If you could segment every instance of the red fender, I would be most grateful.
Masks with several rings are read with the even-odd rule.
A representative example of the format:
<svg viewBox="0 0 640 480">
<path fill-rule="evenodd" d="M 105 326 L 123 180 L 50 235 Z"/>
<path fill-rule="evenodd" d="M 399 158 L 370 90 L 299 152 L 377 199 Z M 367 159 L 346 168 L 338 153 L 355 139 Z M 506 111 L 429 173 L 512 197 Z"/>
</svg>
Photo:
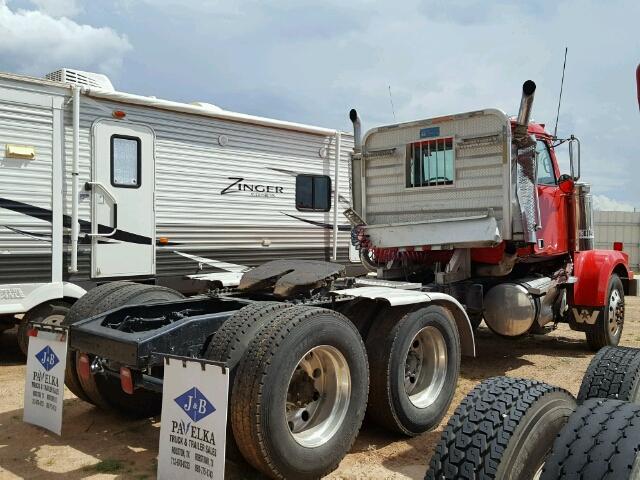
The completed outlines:
<svg viewBox="0 0 640 480">
<path fill-rule="evenodd" d="M 574 253 L 574 276 L 578 278 L 573 287 L 573 305 L 589 307 L 603 307 L 605 303 L 609 281 L 614 269 L 619 269 L 621 277 L 634 278 L 628 267 L 628 254 L 622 251 L 606 250 L 589 250 Z"/>
</svg>

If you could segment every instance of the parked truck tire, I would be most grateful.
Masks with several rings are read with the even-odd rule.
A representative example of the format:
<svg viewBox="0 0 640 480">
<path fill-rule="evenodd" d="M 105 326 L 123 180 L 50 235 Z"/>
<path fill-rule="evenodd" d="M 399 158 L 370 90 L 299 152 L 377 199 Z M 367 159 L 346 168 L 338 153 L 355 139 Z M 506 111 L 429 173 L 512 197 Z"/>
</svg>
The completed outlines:
<svg viewBox="0 0 640 480">
<path fill-rule="evenodd" d="M 620 340 L 624 324 L 624 306 L 625 304 L 623 284 L 618 275 L 614 273 L 610 278 L 607 292 L 606 303 L 601 313 L 599 314 L 595 324 L 586 326 L 585 332 L 588 345 L 594 351 L 606 346 L 617 346 Z"/>
<path fill-rule="evenodd" d="M 640 349 L 624 347 L 604 347 L 594 356 L 583 378 L 577 398 L 580 404 L 591 398 L 610 398 L 640 404 Z"/>
<path fill-rule="evenodd" d="M 416 435 L 431 429 L 438 425 L 448 409 L 453 398 L 458 378 L 461 358 L 460 339 L 454 318 L 446 308 L 436 305 L 418 308 L 396 307 L 387 309 L 380 314 L 366 342 L 371 373 L 370 398 L 367 410 L 367 416 L 384 428 L 407 435 Z"/>
<path fill-rule="evenodd" d="M 576 403 L 572 395 L 564 389 L 533 380 L 504 377 L 495 377 L 484 381 L 477 386 L 465 397 L 449 420 L 432 457 L 425 478 L 426 480 L 445 479 L 468 479 L 487 478 L 504 480 L 511 479 L 532 479 L 539 475 L 555 438 L 574 410 Z"/>
<path fill-rule="evenodd" d="M 113 410 L 123 414 L 139 417 L 156 415 L 161 410 L 161 394 L 141 389 L 135 391 L 131 395 L 124 392 L 121 387 L 120 382 L 114 377 L 97 374 L 84 379 L 77 371 L 77 376 L 83 391 L 93 404 L 107 410 Z M 122 282 L 126 285 L 119 288 L 105 289 L 102 296 L 96 295 L 96 302 L 93 309 L 89 311 L 87 317 L 93 316 L 125 305 L 142 304 L 147 304 L 184 299 L 183 295 L 178 292 L 168 288 L 159 286 Z M 76 352 L 76 369 L 80 360 L 81 352 Z"/>
<path fill-rule="evenodd" d="M 33 322 L 54 325 L 62 325 L 66 315 L 71 307 L 71 303 L 61 299 L 59 300 L 52 300 L 41 304 L 33 308 L 26 313 L 21 320 L 18 326 L 17 335 L 17 341 L 20 349 L 26 357 L 28 351 L 29 335 L 28 337 L 29 323 Z"/>
<path fill-rule="evenodd" d="M 272 317 L 292 305 L 282 302 L 261 302 L 248 305 L 235 312 L 214 334 L 205 352 L 204 357 L 210 360 L 224 362 L 230 370 L 231 379 L 235 374 L 236 367 L 243 357 L 249 344 L 259 330 L 263 328 Z"/>
<path fill-rule="evenodd" d="M 286 478 L 305 479 L 318 478 L 332 471 L 347 453 L 357 436 L 365 413 L 368 389 L 368 367 L 364 343 L 354 325 L 340 313 L 322 308 L 294 306 L 279 313 L 255 336 L 238 368 L 233 388 L 230 415 L 234 435 L 243 456 L 253 466 L 271 478 Z"/>
<path fill-rule="evenodd" d="M 542 480 L 565 480 L 581 478 L 588 479 L 617 480 L 640 479 L 640 412 L 640 405 L 617 400 L 593 398 L 586 401 L 571 415 L 568 421 L 555 440 L 550 454 L 546 460 L 541 477 Z"/>
<path fill-rule="evenodd" d="M 229 377 L 230 393 L 233 386 L 238 364 L 244 357 L 249 344 L 259 331 L 267 325 L 275 315 L 292 305 L 282 302 L 261 302 L 248 305 L 237 311 L 227 320 L 221 326 L 212 337 L 204 355 L 206 359 L 225 363 L 229 370 Z M 233 434 L 230 419 L 227 423 L 227 432 L 225 452 L 228 458 L 240 459 L 241 455 Z M 229 404 L 233 403 L 229 394 Z"/>
<path fill-rule="evenodd" d="M 69 326 L 83 319 L 88 318 L 93 315 L 92 313 L 97 306 L 100 300 L 114 292 L 131 284 L 131 282 L 121 281 L 117 281 L 101 285 L 90 290 L 73 304 L 63 320 L 62 325 Z M 65 384 L 69 390 L 79 398 L 89 403 L 93 403 L 82 388 L 77 371 L 76 362 L 76 352 L 68 347 L 65 375 Z"/>
</svg>

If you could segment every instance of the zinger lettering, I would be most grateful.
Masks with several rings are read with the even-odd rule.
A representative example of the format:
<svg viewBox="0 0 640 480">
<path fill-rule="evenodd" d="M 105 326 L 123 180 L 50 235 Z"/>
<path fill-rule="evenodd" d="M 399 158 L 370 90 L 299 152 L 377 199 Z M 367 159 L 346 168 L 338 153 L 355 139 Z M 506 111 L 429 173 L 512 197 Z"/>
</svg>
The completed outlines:
<svg viewBox="0 0 640 480">
<path fill-rule="evenodd" d="M 273 197 L 277 194 L 283 194 L 283 186 L 261 184 L 245 183 L 244 178 L 238 177 L 227 177 L 231 180 L 235 180 L 231 184 L 224 188 L 220 193 L 222 195 L 237 192 L 250 192 L 251 196 L 269 197 Z"/>
</svg>

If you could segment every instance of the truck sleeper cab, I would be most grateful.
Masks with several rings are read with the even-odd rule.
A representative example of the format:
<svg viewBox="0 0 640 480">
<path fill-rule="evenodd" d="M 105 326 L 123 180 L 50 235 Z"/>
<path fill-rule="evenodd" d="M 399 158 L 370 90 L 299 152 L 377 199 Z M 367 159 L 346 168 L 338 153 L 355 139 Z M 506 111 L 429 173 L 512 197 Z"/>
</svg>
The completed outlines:
<svg viewBox="0 0 640 480">
<path fill-rule="evenodd" d="M 355 111 L 350 112 L 356 137 L 353 157 L 353 211 L 348 214 L 354 227 L 352 237 L 364 265 L 384 279 L 410 278 L 433 290 L 451 293 L 463 303 L 476 327 L 483 320 L 492 331 L 503 336 L 517 336 L 530 332 L 543 332 L 545 325 L 566 322 L 574 329 L 585 331 L 589 345 L 594 349 L 618 343 L 624 322 L 624 295 L 637 290 L 625 252 L 610 250 L 594 250 L 590 185 L 580 182 L 580 145 L 577 138 L 555 139 L 541 125 L 529 121 L 535 90 L 535 83 L 527 80 L 524 84 L 519 114 L 511 119 L 499 110 L 490 109 L 374 128 L 360 138 L 360 122 Z M 561 176 L 554 144 L 569 142 L 571 172 Z"/>
</svg>

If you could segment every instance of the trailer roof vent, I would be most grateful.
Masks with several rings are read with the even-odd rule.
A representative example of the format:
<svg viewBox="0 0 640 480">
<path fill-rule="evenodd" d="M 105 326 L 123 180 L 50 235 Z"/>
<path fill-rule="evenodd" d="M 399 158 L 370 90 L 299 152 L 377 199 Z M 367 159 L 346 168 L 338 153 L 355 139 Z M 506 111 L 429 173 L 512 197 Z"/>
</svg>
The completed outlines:
<svg viewBox="0 0 640 480">
<path fill-rule="evenodd" d="M 192 105 L 196 106 L 215 112 L 223 112 L 224 110 L 218 106 L 210 103 L 196 101 L 198 102 L 191 102 Z"/>
<path fill-rule="evenodd" d="M 114 87 L 109 79 L 106 75 L 91 72 L 87 72 L 73 69 L 63 68 L 56 71 L 46 74 L 45 78 L 49 80 L 101 89 L 109 91 L 115 91 Z"/>
</svg>

